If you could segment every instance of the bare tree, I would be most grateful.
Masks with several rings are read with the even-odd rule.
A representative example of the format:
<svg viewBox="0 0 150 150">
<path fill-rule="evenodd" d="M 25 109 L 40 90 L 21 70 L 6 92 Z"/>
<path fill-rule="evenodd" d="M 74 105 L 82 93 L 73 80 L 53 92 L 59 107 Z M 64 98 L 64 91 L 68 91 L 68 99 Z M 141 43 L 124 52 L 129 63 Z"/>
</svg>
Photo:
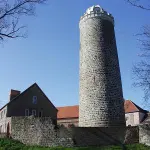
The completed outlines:
<svg viewBox="0 0 150 150">
<path fill-rule="evenodd" d="M 148 0 L 144 0 L 146 2 L 147 1 L 149 3 L 148 6 L 146 6 L 143 4 L 143 0 L 128 0 L 126 1 L 131 4 L 133 6 L 146 10 L 150 10 L 150 1 Z M 142 4 L 141 5 L 141 3 L 142 3 Z"/>
<path fill-rule="evenodd" d="M 140 43 L 141 47 L 140 46 L 141 50 L 141 54 L 138 55 L 141 57 L 141 61 L 133 66 L 133 70 L 134 80 L 135 78 L 134 86 L 139 87 L 144 91 L 144 101 L 146 105 L 149 104 L 150 94 L 150 26 L 144 26 L 143 29 L 142 34 L 139 34 L 137 35 L 141 37 L 138 39 Z"/>
<path fill-rule="evenodd" d="M 142 31 L 141 34 L 137 34 L 139 43 L 140 43 L 141 54 L 138 55 L 141 57 L 141 61 L 133 66 L 133 74 L 135 81 L 133 85 L 137 87 L 140 87 L 144 92 L 144 105 L 145 103 L 148 107 L 150 96 L 150 27 L 149 25 L 142 27 Z M 150 11 L 150 2 L 149 0 L 127 0 L 127 2 L 131 4 L 131 5 L 144 10 Z M 144 5 L 144 1 L 145 2 L 147 1 L 147 5 Z"/>
<path fill-rule="evenodd" d="M 34 15 L 35 13 L 35 8 L 36 4 L 40 4 L 45 2 L 47 0 L 0 0 L 0 40 L 1 42 L 6 39 L 9 38 L 25 37 L 25 33 L 24 35 L 23 30 L 26 27 L 22 25 L 21 26 L 19 20 L 23 15 L 27 16 Z"/>
</svg>

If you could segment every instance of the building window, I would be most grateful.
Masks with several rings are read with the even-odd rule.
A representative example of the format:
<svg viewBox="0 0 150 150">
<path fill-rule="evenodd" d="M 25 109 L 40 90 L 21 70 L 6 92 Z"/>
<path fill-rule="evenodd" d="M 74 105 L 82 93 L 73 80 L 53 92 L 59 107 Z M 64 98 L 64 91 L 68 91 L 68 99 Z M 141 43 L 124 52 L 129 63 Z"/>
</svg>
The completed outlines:
<svg viewBox="0 0 150 150">
<path fill-rule="evenodd" d="M 37 104 L 37 96 L 33 96 L 33 101 L 32 99 L 33 104 Z"/>
<path fill-rule="evenodd" d="M 29 116 L 29 109 L 25 109 L 25 116 Z"/>
<path fill-rule="evenodd" d="M 43 113 L 43 111 L 39 111 L 39 117 L 42 117 Z"/>
<path fill-rule="evenodd" d="M 36 110 L 32 110 L 32 115 L 35 116 L 36 116 Z"/>
</svg>

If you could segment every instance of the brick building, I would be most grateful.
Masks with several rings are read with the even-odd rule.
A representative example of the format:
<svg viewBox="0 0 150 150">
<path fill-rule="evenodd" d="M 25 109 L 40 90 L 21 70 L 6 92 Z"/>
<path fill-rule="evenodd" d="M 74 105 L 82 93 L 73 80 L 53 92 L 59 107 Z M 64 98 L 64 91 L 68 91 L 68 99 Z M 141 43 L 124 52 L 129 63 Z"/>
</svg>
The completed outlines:
<svg viewBox="0 0 150 150">
<path fill-rule="evenodd" d="M 126 121 L 126 126 L 132 125 L 130 126 L 135 126 L 139 124 L 147 117 L 147 113 L 148 113 L 147 111 L 141 108 L 133 102 L 130 100 L 125 100 L 124 105 Z M 57 122 L 58 124 L 62 124 L 67 127 L 70 125 L 78 126 L 79 118 L 79 105 L 74 105 L 76 106 L 69 106 L 61 107 L 57 107 L 58 111 L 57 118 Z"/>
</svg>

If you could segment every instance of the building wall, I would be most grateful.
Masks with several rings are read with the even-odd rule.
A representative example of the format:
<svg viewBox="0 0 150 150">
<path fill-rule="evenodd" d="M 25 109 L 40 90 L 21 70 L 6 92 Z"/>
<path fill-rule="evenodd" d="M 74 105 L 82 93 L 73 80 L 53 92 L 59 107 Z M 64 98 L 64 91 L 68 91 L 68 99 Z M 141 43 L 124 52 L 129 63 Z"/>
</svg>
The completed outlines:
<svg viewBox="0 0 150 150">
<path fill-rule="evenodd" d="M 25 92 L 19 96 L 11 102 L 8 105 L 8 111 L 7 115 L 8 117 L 13 116 L 25 116 L 25 109 L 29 109 L 29 115 L 32 115 L 32 110 L 36 110 L 36 116 L 39 116 L 40 111 L 42 111 L 42 116 L 46 117 L 50 117 L 54 120 L 57 121 L 57 110 L 48 99 L 44 95 L 39 88 L 35 85 L 34 86 L 30 88 Z M 33 96 L 37 96 L 37 102 L 35 105 L 33 102 Z"/>
<path fill-rule="evenodd" d="M 125 126 L 124 102 L 123 100 L 121 79 L 116 43 L 115 35 L 114 26 L 112 22 L 102 18 L 96 14 L 87 15 L 85 14 L 80 21 L 80 69 L 80 87 L 79 94 L 80 98 L 79 105 L 79 127 L 98 127 Z"/>
<path fill-rule="evenodd" d="M 132 113 L 134 114 L 134 120 L 133 118 L 134 121 L 135 126 L 136 125 L 140 124 L 140 117 L 139 119 L 140 115 L 139 117 L 139 112 Z"/>
<path fill-rule="evenodd" d="M 70 118 L 66 119 L 59 119 L 57 120 L 57 124 L 61 125 L 65 125 L 63 126 L 68 127 L 73 124 L 73 125 L 77 127 L 78 125 L 79 119 L 77 118 Z"/>
<path fill-rule="evenodd" d="M 126 126 L 131 125 L 132 126 L 136 126 L 140 124 L 142 120 L 145 115 L 144 113 L 140 112 L 134 112 L 132 113 L 127 113 L 125 114 L 126 120 Z"/>
<path fill-rule="evenodd" d="M 140 112 L 136 112 L 132 113 L 127 113 L 125 114 L 126 120 L 126 126 L 131 125 L 132 126 L 136 126 L 140 124 L 143 119 L 143 117 L 146 115 L 144 113 Z M 69 119 L 65 118 L 67 119 L 58 119 L 57 122 L 58 124 L 62 124 L 66 127 L 67 127 L 72 124 L 74 124 L 74 126 L 78 127 L 79 125 L 79 118 L 67 118 Z"/>
<path fill-rule="evenodd" d="M 11 117 L 7 117 L 7 106 L 6 106 L 1 110 L 0 111 L 0 133 L 6 133 L 8 128 L 9 125 L 9 130 L 11 133 Z"/>
</svg>

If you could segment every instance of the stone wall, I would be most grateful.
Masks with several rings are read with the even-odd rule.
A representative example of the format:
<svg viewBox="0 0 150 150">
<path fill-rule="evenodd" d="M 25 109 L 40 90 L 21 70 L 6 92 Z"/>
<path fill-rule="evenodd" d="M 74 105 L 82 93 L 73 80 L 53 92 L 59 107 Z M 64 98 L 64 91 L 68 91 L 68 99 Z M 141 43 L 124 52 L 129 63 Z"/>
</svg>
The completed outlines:
<svg viewBox="0 0 150 150">
<path fill-rule="evenodd" d="M 140 143 L 150 145 L 150 125 L 143 125 L 139 127 L 129 127 L 125 128 L 109 127 L 74 127 L 74 126 L 67 128 L 64 126 L 56 126 L 52 123 L 51 118 L 48 117 L 44 118 L 36 118 L 31 116 L 29 117 L 12 117 L 11 126 L 12 124 L 12 129 L 11 136 L 12 138 L 20 141 L 25 144 L 32 145 L 38 145 L 52 147 L 56 146 L 73 147 L 97 146 L 110 145 L 122 145 L 123 143 L 127 144 L 138 143 L 140 138 Z M 125 130 L 126 132 L 126 137 L 125 134 Z M 124 142 L 124 138 L 125 136 L 125 140 Z"/>
<path fill-rule="evenodd" d="M 77 146 L 83 147 L 88 146 L 94 146 L 111 145 L 122 145 L 123 141 L 124 141 L 125 129 L 123 128 L 107 127 L 109 128 L 101 127 L 74 127 L 69 130 L 71 130 L 72 138 L 74 142 L 74 145 Z"/>
<path fill-rule="evenodd" d="M 64 138 L 61 138 L 57 136 L 57 133 L 56 126 L 52 124 L 51 118 L 47 117 L 41 118 L 36 118 L 31 116 L 29 117 L 12 117 L 11 123 L 12 127 L 11 137 L 14 139 L 18 140 L 25 144 L 32 145 L 37 145 L 53 147 L 54 146 L 62 146 L 69 147 L 73 145 L 73 143 L 72 139 L 68 137 Z"/>
<path fill-rule="evenodd" d="M 36 118 L 31 116 L 29 117 L 12 117 L 11 123 L 12 127 L 11 136 L 12 138 L 20 141 L 25 144 L 32 145 L 37 145 L 53 147 L 56 146 L 63 146 L 67 147 L 80 146 L 93 146 L 110 145 L 119 144 L 123 143 L 123 137 L 125 129 L 123 128 L 95 128 L 87 127 L 89 128 L 73 127 L 67 128 L 63 126 L 56 126 L 52 124 L 51 120 L 52 119 L 48 117 L 44 118 Z"/>
<path fill-rule="evenodd" d="M 7 134 L 5 133 L 0 133 L 0 138 L 7 138 Z"/>
<path fill-rule="evenodd" d="M 77 127 L 73 126 L 69 128 L 67 128 L 63 126 L 61 126 L 58 131 L 58 135 L 60 138 L 65 137 L 71 137 L 74 143 L 74 146 L 81 147 L 90 146 L 94 146 L 111 145 L 120 145 L 122 144 L 124 140 L 125 130 L 124 128 L 119 128 L 119 129 L 114 127 L 108 128 L 109 127 L 104 128 L 100 127 Z"/>
<path fill-rule="evenodd" d="M 143 144 L 149 145 L 150 147 L 150 123 L 148 124 L 143 124 L 139 126 L 139 142 Z"/>
<path fill-rule="evenodd" d="M 125 139 L 124 143 L 127 144 L 139 143 L 139 127 L 137 126 L 131 127 L 133 126 L 129 126 L 127 127 L 126 128 L 126 132 Z"/>
</svg>

